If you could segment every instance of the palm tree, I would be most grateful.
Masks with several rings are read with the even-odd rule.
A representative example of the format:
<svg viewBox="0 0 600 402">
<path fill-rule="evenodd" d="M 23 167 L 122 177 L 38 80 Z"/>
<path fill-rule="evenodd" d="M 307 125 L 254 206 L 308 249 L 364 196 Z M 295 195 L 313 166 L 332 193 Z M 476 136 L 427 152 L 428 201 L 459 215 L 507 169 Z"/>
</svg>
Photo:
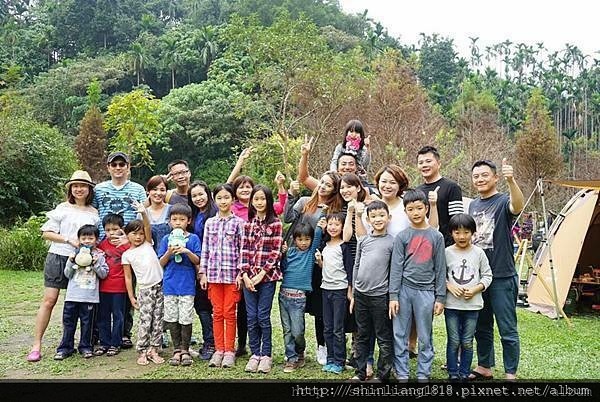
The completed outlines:
<svg viewBox="0 0 600 402">
<path fill-rule="evenodd" d="M 470 47 L 471 53 L 471 65 L 476 68 L 477 73 L 479 73 L 479 67 L 481 64 L 481 59 L 482 55 L 476 43 L 478 41 L 479 37 L 468 37 L 471 41 Z"/>
<path fill-rule="evenodd" d="M 131 54 L 133 57 L 133 66 L 136 73 L 137 82 L 137 86 L 141 85 L 140 84 L 140 78 L 143 74 L 143 70 L 146 59 L 146 50 L 140 42 L 137 41 L 131 44 Z"/>
<path fill-rule="evenodd" d="M 211 62 L 215 59 L 218 52 L 218 47 L 216 39 L 216 29 L 212 26 L 203 26 L 199 31 L 199 35 L 200 47 L 199 47 L 201 62 L 207 72 Z"/>
<path fill-rule="evenodd" d="M 181 62 L 181 56 L 179 52 L 179 38 L 175 31 L 171 31 L 160 37 L 160 40 L 162 45 L 162 49 L 161 54 L 163 59 L 163 63 L 166 67 L 170 69 L 171 75 L 171 88 L 174 89 L 176 84 L 176 69 L 180 66 Z"/>
</svg>

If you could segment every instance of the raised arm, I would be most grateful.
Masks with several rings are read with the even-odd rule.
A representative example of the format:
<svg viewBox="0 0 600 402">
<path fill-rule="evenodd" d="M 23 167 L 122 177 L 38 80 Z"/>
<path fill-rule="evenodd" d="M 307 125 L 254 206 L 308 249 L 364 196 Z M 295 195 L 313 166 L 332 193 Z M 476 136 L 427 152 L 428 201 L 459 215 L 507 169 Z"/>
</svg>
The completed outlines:
<svg viewBox="0 0 600 402">
<path fill-rule="evenodd" d="M 250 156 L 253 149 L 252 147 L 248 147 L 243 150 L 240 154 L 236 163 L 229 176 L 227 180 L 227 183 L 231 183 L 238 177 L 245 162 L 249 157 Z"/>
<path fill-rule="evenodd" d="M 308 164 L 308 160 L 311 149 L 314 142 L 314 137 L 311 137 L 309 141 L 307 134 L 305 136 L 304 145 L 303 143 L 301 147 L 301 157 L 299 162 L 298 171 L 298 175 L 297 180 L 308 188 L 312 191 L 318 184 L 318 180 L 313 177 L 309 175 Z"/>
<path fill-rule="evenodd" d="M 502 173 L 507 182 L 508 188 L 509 189 L 510 205 L 509 204 L 510 211 L 513 215 L 517 215 L 523 210 L 525 201 L 524 196 L 522 192 L 516 182 L 514 178 L 513 171 L 513 167 L 507 163 L 507 159 L 505 157 L 502 162 Z"/>
</svg>

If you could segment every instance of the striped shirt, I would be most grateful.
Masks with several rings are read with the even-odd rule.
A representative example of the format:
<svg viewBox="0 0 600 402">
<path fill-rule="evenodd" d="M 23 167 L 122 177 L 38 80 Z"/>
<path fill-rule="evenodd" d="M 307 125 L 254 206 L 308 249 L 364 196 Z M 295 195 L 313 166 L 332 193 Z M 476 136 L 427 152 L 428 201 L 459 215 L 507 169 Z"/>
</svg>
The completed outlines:
<svg viewBox="0 0 600 402">
<path fill-rule="evenodd" d="M 200 272 L 205 273 L 209 283 L 215 283 L 232 284 L 236 282 L 236 278 L 239 272 L 240 254 L 243 227 L 244 221 L 233 214 L 225 218 L 221 217 L 217 215 L 208 219 L 205 224 L 204 233 L 202 244 L 201 263 L 201 267 Z"/>
<path fill-rule="evenodd" d="M 280 220 L 276 219 L 269 224 L 264 224 L 264 222 L 255 217 L 252 221 L 245 223 L 242 238 L 240 269 L 242 273 L 246 272 L 250 278 L 258 274 L 262 270 L 266 271 L 266 275 L 261 282 L 270 282 L 282 279 L 282 274 L 279 266 L 280 254 L 280 250 L 282 242 L 282 224 Z"/>
<path fill-rule="evenodd" d="M 98 211 L 101 223 L 107 214 L 112 213 L 123 215 L 125 225 L 131 221 L 137 218 L 137 213 L 135 207 L 130 203 L 133 199 L 142 202 L 147 198 L 144 188 L 139 184 L 128 180 L 123 187 L 115 187 L 110 179 L 95 186 L 94 191 L 94 198 L 92 204 Z M 99 225 L 101 240 L 105 234 L 102 225 Z"/>
</svg>

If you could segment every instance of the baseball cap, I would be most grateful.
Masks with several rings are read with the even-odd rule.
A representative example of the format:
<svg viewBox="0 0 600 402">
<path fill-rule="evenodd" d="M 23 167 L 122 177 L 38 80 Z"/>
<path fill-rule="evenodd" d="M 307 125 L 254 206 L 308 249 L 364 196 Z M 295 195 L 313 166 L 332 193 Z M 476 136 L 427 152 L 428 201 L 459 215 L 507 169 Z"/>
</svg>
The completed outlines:
<svg viewBox="0 0 600 402">
<path fill-rule="evenodd" d="M 130 162 L 129 156 L 126 154 L 122 152 L 118 151 L 119 152 L 114 152 L 109 155 L 107 159 L 107 164 L 111 163 L 112 162 L 117 158 L 121 158 L 126 161 L 125 162 L 129 164 Z"/>
</svg>

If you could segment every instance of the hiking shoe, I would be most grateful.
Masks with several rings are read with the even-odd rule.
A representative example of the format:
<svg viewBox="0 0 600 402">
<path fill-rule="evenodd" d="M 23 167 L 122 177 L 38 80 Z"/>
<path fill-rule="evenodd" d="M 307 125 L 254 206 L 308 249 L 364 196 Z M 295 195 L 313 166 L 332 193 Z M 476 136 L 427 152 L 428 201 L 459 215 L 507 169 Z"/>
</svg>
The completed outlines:
<svg viewBox="0 0 600 402">
<path fill-rule="evenodd" d="M 257 371 L 261 373 L 267 374 L 271 371 L 272 367 L 272 358 L 269 356 L 261 356 Z"/>
<path fill-rule="evenodd" d="M 208 366 L 211 367 L 221 367 L 224 356 L 224 352 L 220 351 L 216 351 L 212 356 L 209 362 Z"/>
<path fill-rule="evenodd" d="M 326 365 L 327 361 L 327 350 L 326 346 L 318 345 L 316 356 L 317 356 L 317 362 L 321 365 Z"/>
<path fill-rule="evenodd" d="M 210 360 L 212 356 L 215 352 L 215 350 L 214 346 L 205 344 L 202 347 L 199 351 L 199 358 L 202 360 Z"/>
<path fill-rule="evenodd" d="M 255 373 L 258 371 L 258 367 L 260 362 L 260 357 L 255 355 L 252 355 L 249 360 L 245 367 L 245 372 L 251 372 Z"/>
<path fill-rule="evenodd" d="M 298 368 L 301 368 L 305 366 L 306 365 L 305 356 L 303 352 L 302 354 L 298 356 L 297 365 Z"/>
<path fill-rule="evenodd" d="M 298 361 L 290 361 L 288 360 L 285 364 L 283 370 L 284 373 L 290 373 L 296 370 L 299 366 Z"/>
<path fill-rule="evenodd" d="M 225 352 L 222 360 L 221 367 L 224 368 L 229 368 L 234 366 L 235 364 L 236 357 L 234 352 Z"/>
</svg>

